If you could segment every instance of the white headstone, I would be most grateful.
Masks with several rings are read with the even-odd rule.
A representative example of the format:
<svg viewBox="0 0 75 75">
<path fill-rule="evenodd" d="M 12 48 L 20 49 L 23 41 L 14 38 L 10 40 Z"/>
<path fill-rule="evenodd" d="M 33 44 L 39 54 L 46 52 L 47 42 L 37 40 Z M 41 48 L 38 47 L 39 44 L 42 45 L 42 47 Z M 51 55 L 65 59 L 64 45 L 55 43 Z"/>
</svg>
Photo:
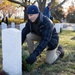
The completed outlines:
<svg viewBox="0 0 75 75">
<path fill-rule="evenodd" d="M 73 30 L 75 31 L 75 26 L 73 26 Z"/>
<path fill-rule="evenodd" d="M 3 22 L 1 24 L 1 29 L 3 29 L 7 28 L 7 24 Z"/>
<path fill-rule="evenodd" d="M 63 28 L 63 23 L 58 23 L 60 24 L 60 28 L 64 29 Z"/>
<path fill-rule="evenodd" d="M 15 28 L 15 23 L 13 21 L 11 24 L 11 28 Z"/>
<path fill-rule="evenodd" d="M 20 30 L 23 31 L 21 30 L 25 27 L 26 23 L 22 23 L 21 25 L 20 23 Z"/>
<path fill-rule="evenodd" d="M 3 29 L 2 32 L 2 49 L 3 63 L 3 70 L 9 74 L 10 75 L 22 75 L 22 54 L 21 41 L 21 31 L 17 29 L 11 28 L 7 28 L 9 29 Z"/>
<path fill-rule="evenodd" d="M 61 24 L 57 23 L 53 26 L 56 28 L 56 32 L 59 33 L 60 33 L 60 25 Z"/>
</svg>

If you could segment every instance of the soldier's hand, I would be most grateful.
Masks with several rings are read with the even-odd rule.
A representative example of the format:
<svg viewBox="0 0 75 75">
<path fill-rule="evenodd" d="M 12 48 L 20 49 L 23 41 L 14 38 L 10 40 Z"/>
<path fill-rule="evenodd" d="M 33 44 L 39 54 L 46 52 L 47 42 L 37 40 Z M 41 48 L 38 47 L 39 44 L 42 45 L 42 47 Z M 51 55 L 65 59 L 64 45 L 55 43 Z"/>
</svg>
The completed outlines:
<svg viewBox="0 0 75 75">
<path fill-rule="evenodd" d="M 32 65 L 37 59 L 36 57 L 37 57 L 35 53 L 31 53 L 29 57 L 27 59 L 27 63 Z"/>
</svg>

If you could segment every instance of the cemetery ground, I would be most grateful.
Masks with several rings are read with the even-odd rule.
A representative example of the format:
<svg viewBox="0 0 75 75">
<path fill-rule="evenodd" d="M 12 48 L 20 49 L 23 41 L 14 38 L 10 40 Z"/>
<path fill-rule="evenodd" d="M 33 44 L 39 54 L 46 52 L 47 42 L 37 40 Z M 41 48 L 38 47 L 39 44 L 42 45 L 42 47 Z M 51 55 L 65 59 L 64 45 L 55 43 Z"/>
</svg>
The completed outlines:
<svg viewBox="0 0 75 75">
<path fill-rule="evenodd" d="M 59 60 L 54 63 L 55 64 L 50 65 L 45 63 L 46 51 L 45 49 L 40 56 L 39 56 L 37 61 L 36 61 L 34 65 L 33 70 L 30 71 L 29 69 L 29 72 L 25 71 L 23 71 L 23 75 L 75 75 L 75 31 L 65 30 L 63 30 L 62 33 L 59 34 L 59 40 L 60 38 L 59 43 L 61 46 L 62 44 L 63 49 L 65 52 L 65 54 L 62 60 Z M 3 61 L 2 56 L 2 49 L 1 36 L 0 38 L 0 71 L 2 68 L 2 59 Z M 24 50 L 28 51 L 28 47 L 25 45 L 27 45 L 26 42 L 23 46 L 23 50 Z M 0 37 L 1 35 L 1 30 L 0 32 Z"/>
</svg>

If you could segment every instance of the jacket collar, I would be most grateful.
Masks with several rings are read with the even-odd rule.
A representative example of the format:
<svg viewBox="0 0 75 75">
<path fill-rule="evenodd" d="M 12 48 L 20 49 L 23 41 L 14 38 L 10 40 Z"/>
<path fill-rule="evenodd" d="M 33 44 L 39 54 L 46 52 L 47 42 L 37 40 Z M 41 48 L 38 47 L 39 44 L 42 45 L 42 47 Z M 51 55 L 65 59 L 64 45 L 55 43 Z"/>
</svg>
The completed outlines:
<svg viewBox="0 0 75 75">
<path fill-rule="evenodd" d="M 43 22 L 43 14 L 41 13 L 39 14 L 40 18 L 39 16 L 41 22 Z"/>
</svg>

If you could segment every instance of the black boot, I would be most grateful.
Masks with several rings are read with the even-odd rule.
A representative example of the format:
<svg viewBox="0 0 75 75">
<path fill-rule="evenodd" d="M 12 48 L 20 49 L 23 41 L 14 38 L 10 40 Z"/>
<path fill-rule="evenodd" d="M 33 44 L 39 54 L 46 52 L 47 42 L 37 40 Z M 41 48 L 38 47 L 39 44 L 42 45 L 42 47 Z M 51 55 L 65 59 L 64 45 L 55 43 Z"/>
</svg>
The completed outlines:
<svg viewBox="0 0 75 75">
<path fill-rule="evenodd" d="M 59 58 L 63 58 L 64 54 L 64 51 L 61 45 L 59 45 L 57 50 L 61 52 L 61 55 L 60 53 Z"/>
</svg>

